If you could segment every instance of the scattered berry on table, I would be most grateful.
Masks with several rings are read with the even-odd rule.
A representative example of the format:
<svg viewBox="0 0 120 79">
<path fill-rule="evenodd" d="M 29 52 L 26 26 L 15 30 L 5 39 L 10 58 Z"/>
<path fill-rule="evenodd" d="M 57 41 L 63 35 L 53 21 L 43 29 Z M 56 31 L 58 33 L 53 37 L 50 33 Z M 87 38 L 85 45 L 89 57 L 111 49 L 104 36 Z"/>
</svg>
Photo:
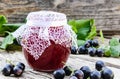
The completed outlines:
<svg viewBox="0 0 120 79">
<path fill-rule="evenodd" d="M 87 54 L 88 52 L 88 51 L 84 46 L 80 46 L 78 49 L 78 53 L 81 54 Z"/>
<path fill-rule="evenodd" d="M 19 66 L 15 66 L 13 69 L 13 74 L 16 76 L 21 76 L 23 72 L 23 68 L 22 70 Z"/>
<path fill-rule="evenodd" d="M 18 62 L 16 66 L 20 67 L 24 72 L 25 67 L 24 63 L 20 62 Z"/>
<path fill-rule="evenodd" d="M 103 57 L 104 53 L 103 49 L 97 49 L 96 51 L 96 55 L 99 57 Z"/>
<path fill-rule="evenodd" d="M 79 69 L 82 70 L 84 74 L 84 78 L 82 79 L 87 79 L 90 75 L 91 71 L 89 67 L 87 66 L 83 66 Z"/>
<path fill-rule="evenodd" d="M 92 39 L 92 46 L 94 47 L 98 47 L 99 45 L 98 41 L 94 39 L 93 41 Z"/>
<path fill-rule="evenodd" d="M 90 43 L 90 46 L 92 46 L 92 40 L 87 40 L 86 42 Z"/>
<path fill-rule="evenodd" d="M 99 71 L 95 70 L 96 71 L 92 71 L 90 74 L 90 79 L 101 79 L 101 73 Z"/>
<path fill-rule="evenodd" d="M 71 54 L 77 54 L 77 48 L 75 46 L 71 46 Z"/>
<path fill-rule="evenodd" d="M 78 77 L 76 78 L 79 79 L 83 79 L 84 78 L 84 74 L 82 70 L 77 70 L 74 72 L 74 76 Z"/>
<path fill-rule="evenodd" d="M 102 79 L 114 79 L 114 74 L 112 70 L 106 67 L 102 70 L 101 75 Z"/>
<path fill-rule="evenodd" d="M 94 48 L 90 47 L 89 49 L 88 47 L 88 54 L 91 56 L 95 56 L 96 52 L 96 48 Z"/>
<path fill-rule="evenodd" d="M 98 69 L 96 70 L 101 71 L 104 66 L 105 68 L 105 63 L 104 62 L 99 60 L 100 61 L 96 61 L 95 65 L 95 69 Z"/>
<path fill-rule="evenodd" d="M 84 45 L 86 47 L 84 48 L 88 48 L 91 47 L 91 43 L 88 39 L 88 41 L 86 41 Z"/>
<path fill-rule="evenodd" d="M 62 69 L 57 69 L 59 70 L 55 70 L 53 73 L 53 75 L 54 79 L 64 79 L 65 75 L 65 71 Z"/>
<path fill-rule="evenodd" d="M 83 79 L 84 78 L 84 74 L 83 71 L 79 70 L 77 70 L 74 72 L 74 76 L 78 77 L 76 78 L 79 79 Z"/>
<path fill-rule="evenodd" d="M 68 66 L 66 66 L 62 69 L 64 69 L 66 76 L 70 76 L 72 72 L 72 67 Z"/>
<path fill-rule="evenodd" d="M 2 74 L 5 76 L 10 76 L 12 74 L 13 68 L 14 66 L 11 64 L 6 64 L 6 65 L 2 70 Z"/>
</svg>

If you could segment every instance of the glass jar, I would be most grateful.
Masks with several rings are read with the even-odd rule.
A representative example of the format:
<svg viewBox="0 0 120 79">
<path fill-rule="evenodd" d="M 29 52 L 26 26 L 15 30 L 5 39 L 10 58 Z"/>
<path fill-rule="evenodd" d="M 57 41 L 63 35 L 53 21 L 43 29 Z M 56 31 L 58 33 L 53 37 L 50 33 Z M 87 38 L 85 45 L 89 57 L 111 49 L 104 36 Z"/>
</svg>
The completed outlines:
<svg viewBox="0 0 120 79">
<path fill-rule="evenodd" d="M 67 25 L 67 21 L 66 16 L 65 14 L 56 12 L 48 11 L 40 11 L 38 12 L 33 12 L 29 13 L 27 17 L 27 21 L 26 25 L 27 27 L 23 33 L 22 32 L 22 37 L 21 42 L 22 48 L 26 59 L 29 65 L 34 69 L 40 71 L 53 71 L 57 69 L 62 68 L 65 64 L 69 56 L 70 52 L 70 48 L 72 44 L 72 40 L 71 29 L 69 25 Z"/>
</svg>

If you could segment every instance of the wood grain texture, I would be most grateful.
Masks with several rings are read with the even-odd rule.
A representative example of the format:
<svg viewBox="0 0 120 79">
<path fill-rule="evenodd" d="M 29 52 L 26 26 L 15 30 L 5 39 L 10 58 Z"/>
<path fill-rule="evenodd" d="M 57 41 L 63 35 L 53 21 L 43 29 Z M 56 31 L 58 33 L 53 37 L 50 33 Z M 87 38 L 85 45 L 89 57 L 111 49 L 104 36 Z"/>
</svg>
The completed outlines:
<svg viewBox="0 0 120 79">
<path fill-rule="evenodd" d="M 1 72 L 0 73 L 0 78 L 3 79 L 51 79 L 49 78 L 53 79 L 53 77 L 52 73 L 48 73 L 35 71 L 30 68 L 26 61 L 22 52 L 21 51 L 11 52 L 7 53 L 9 52 L 3 51 L 1 49 L 0 54 L 0 69 L 2 69 L 6 63 L 6 60 L 10 60 L 12 63 L 16 64 L 17 62 L 21 62 L 25 63 L 26 67 L 25 71 L 21 77 L 13 77 L 15 76 L 7 77 L 3 76 Z M 76 69 L 80 69 L 80 67 L 85 66 L 89 66 L 91 70 L 95 70 L 95 63 L 97 60 L 101 60 L 105 62 L 106 66 L 111 69 L 112 69 L 113 73 L 114 71 L 115 77 L 114 79 L 119 79 L 120 77 L 119 73 L 120 71 L 120 58 L 116 58 L 108 57 L 110 58 L 102 57 L 103 58 L 97 57 L 91 57 L 87 55 L 70 55 L 70 56 L 66 64 L 66 65 L 70 65 L 72 68 Z M 69 77 L 65 77 L 65 79 L 69 79 Z"/>
<path fill-rule="evenodd" d="M 5 15 L 8 19 L 10 23 L 13 23 L 24 22 L 25 19 L 28 13 L 33 11 L 48 10 L 56 11 L 65 13 L 67 15 L 68 19 L 82 19 L 91 18 L 95 18 L 96 22 L 96 25 L 98 29 L 111 30 L 120 30 L 120 26 L 119 28 L 120 22 L 120 4 L 120 0 L 60 0 L 62 1 L 56 0 L 19 0 L 0 0 L 0 14 L 1 14 Z"/>
</svg>

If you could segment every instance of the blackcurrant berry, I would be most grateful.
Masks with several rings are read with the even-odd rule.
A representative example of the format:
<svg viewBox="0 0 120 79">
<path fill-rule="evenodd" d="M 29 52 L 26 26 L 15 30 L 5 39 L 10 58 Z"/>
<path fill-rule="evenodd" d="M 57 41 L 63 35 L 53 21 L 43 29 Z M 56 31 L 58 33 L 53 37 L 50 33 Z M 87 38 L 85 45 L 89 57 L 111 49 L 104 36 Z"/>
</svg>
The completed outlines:
<svg viewBox="0 0 120 79">
<path fill-rule="evenodd" d="M 92 40 L 92 46 L 94 47 L 98 47 L 99 45 L 98 41 L 96 40 Z"/>
<path fill-rule="evenodd" d="M 23 71 L 19 66 L 15 66 L 13 69 L 13 74 L 16 76 L 21 76 L 23 72 Z"/>
<path fill-rule="evenodd" d="M 62 69 L 64 69 L 66 76 L 70 76 L 72 72 L 72 68 L 70 66 L 66 66 Z"/>
<path fill-rule="evenodd" d="M 20 62 L 19 62 L 15 65 L 18 66 L 20 68 L 24 71 L 25 67 L 24 63 Z"/>
<path fill-rule="evenodd" d="M 103 49 L 97 49 L 96 51 L 96 55 L 99 57 L 103 57 L 104 53 Z"/>
<path fill-rule="evenodd" d="M 84 45 L 86 49 L 87 48 L 88 48 L 92 46 L 92 40 L 87 40 Z"/>
<path fill-rule="evenodd" d="M 6 64 L 6 65 L 2 70 L 2 74 L 5 76 L 10 76 L 12 74 L 13 68 L 14 66 L 10 64 Z"/>
<path fill-rule="evenodd" d="M 101 73 L 99 71 L 95 70 L 96 71 L 92 71 L 90 74 L 90 79 L 101 79 Z"/>
<path fill-rule="evenodd" d="M 78 53 L 81 54 L 87 54 L 88 52 L 88 51 L 84 46 L 80 46 L 78 49 Z"/>
<path fill-rule="evenodd" d="M 79 70 L 77 70 L 74 72 L 74 76 L 78 77 L 76 78 L 79 79 L 83 79 L 84 78 L 84 74 L 83 71 Z"/>
<path fill-rule="evenodd" d="M 64 79 L 65 75 L 65 71 L 62 69 L 57 69 L 59 70 L 55 70 L 53 73 L 54 78 L 57 79 Z"/>
<path fill-rule="evenodd" d="M 75 46 L 71 46 L 71 54 L 77 54 L 77 50 Z"/>
<path fill-rule="evenodd" d="M 104 62 L 99 60 L 100 61 L 96 61 L 95 66 L 95 68 L 99 71 L 101 71 L 104 66 L 105 68 L 105 63 Z"/>
<path fill-rule="evenodd" d="M 91 71 L 89 67 L 87 66 L 83 66 L 79 69 L 82 70 L 84 74 L 84 78 L 82 79 L 87 79 L 90 75 Z"/>
<path fill-rule="evenodd" d="M 101 73 L 102 78 L 105 79 L 114 79 L 114 74 L 112 70 L 108 68 L 105 67 Z"/>
<path fill-rule="evenodd" d="M 91 47 L 89 48 L 88 49 L 88 54 L 91 56 L 95 56 L 96 53 L 96 49 Z"/>
</svg>

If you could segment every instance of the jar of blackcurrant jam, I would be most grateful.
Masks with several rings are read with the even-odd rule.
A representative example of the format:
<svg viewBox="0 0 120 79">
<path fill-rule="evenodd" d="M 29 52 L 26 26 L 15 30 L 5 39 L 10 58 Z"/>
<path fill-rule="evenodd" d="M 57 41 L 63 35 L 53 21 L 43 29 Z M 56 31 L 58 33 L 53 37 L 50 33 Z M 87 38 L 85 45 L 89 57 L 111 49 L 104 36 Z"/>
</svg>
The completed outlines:
<svg viewBox="0 0 120 79">
<path fill-rule="evenodd" d="M 26 25 L 27 27 L 23 33 L 22 32 L 22 36 L 21 43 L 24 54 L 25 57 L 29 65 L 34 69 L 40 71 L 53 71 L 57 69 L 62 68 L 65 64 L 69 56 L 70 52 L 70 48 L 72 44 L 72 38 L 71 29 L 69 25 L 67 23 L 66 15 L 62 13 L 55 12 L 49 11 L 40 11 L 38 12 L 32 12 L 28 14 L 27 19 Z"/>
</svg>

